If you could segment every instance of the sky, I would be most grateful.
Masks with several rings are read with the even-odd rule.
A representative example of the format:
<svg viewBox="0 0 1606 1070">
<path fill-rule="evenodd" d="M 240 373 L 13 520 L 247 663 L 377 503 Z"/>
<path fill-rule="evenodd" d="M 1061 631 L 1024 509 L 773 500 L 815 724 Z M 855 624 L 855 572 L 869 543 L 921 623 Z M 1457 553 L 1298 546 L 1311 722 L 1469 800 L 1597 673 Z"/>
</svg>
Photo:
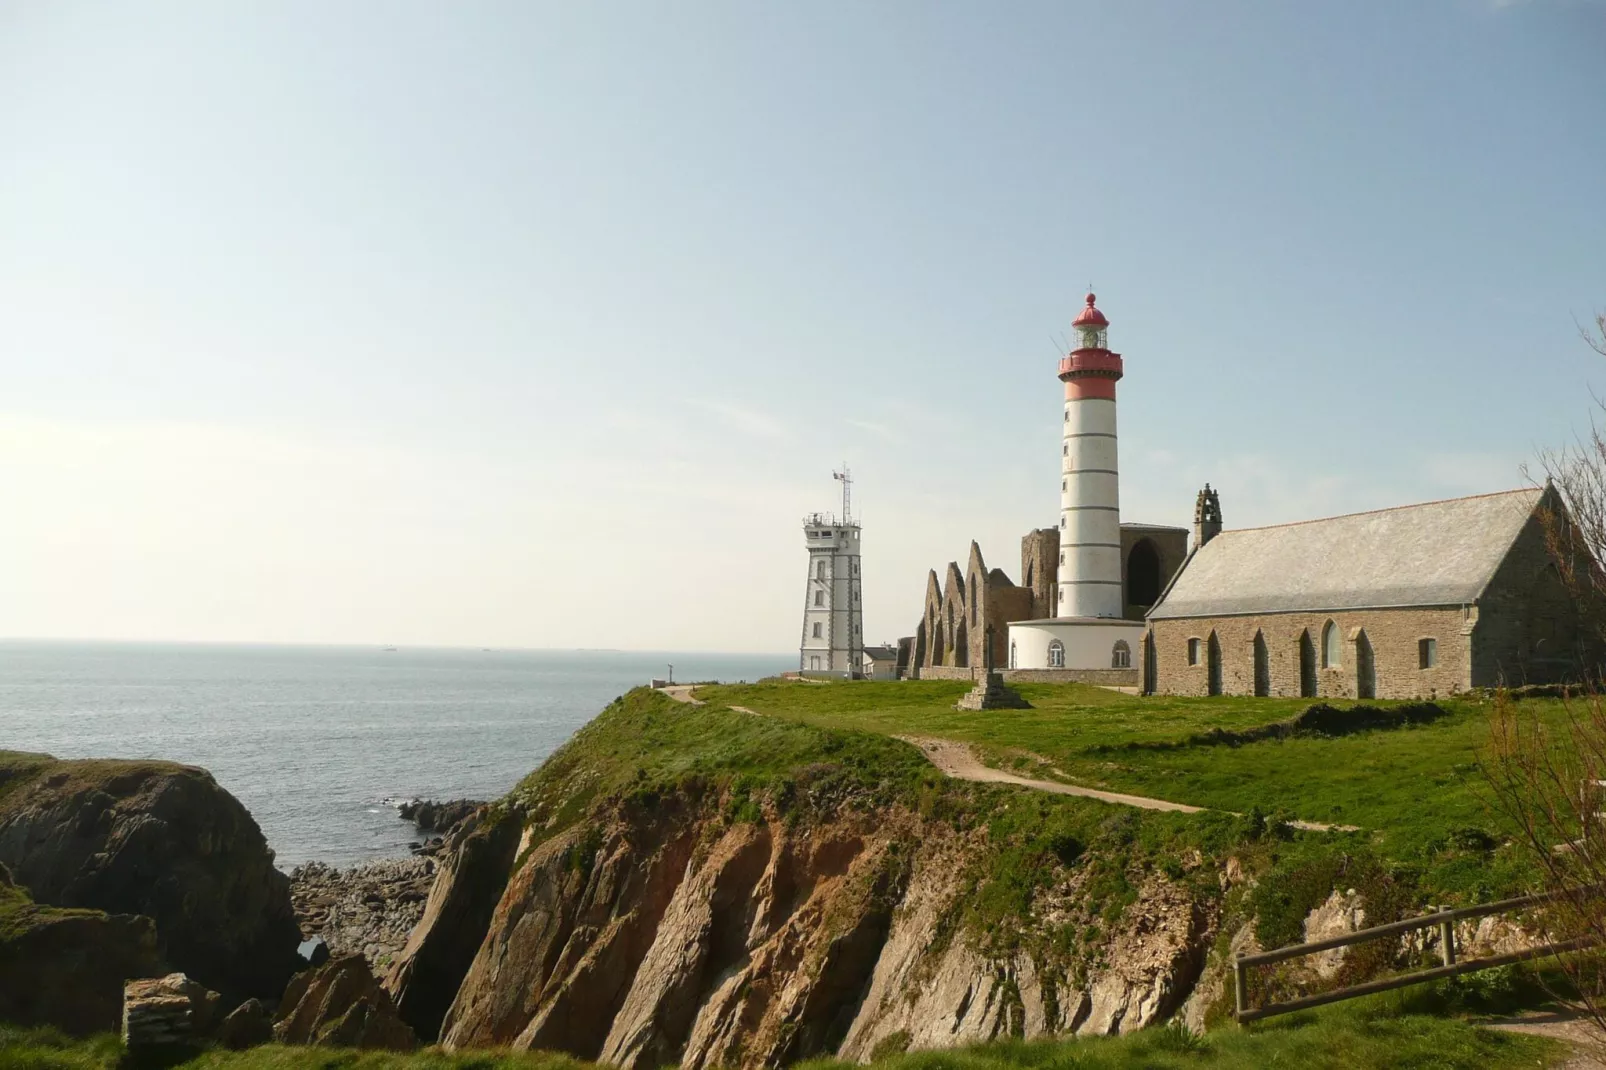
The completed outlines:
<svg viewBox="0 0 1606 1070">
<path fill-rule="evenodd" d="M 802 515 L 839 506 L 832 468 L 850 464 L 864 544 L 865 638 L 889 641 L 914 629 L 927 574 L 979 542 L 988 562 L 1019 579 L 1019 537 L 1057 518 L 1062 344 L 1090 282 L 1127 368 L 1120 395 L 1123 520 L 1186 525 L 1204 481 L 1218 488 L 1229 529 L 1523 486 L 1523 466 L 1588 425 L 1606 388 L 1606 364 L 1578 336 L 1606 302 L 1606 5 L 1601 0 L 1031 3 L 825 0 L 807 3 L 267 2 L 0 2 L 0 636 L 795 652 L 806 583 Z"/>
</svg>

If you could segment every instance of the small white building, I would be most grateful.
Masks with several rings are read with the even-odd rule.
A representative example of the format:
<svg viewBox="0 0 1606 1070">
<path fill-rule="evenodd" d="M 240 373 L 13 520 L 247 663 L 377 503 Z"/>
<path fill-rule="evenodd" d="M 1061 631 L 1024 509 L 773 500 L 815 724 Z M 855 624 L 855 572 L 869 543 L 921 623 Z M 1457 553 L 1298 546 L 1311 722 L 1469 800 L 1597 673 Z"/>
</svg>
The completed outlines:
<svg viewBox="0 0 1606 1070">
<path fill-rule="evenodd" d="M 898 649 L 896 645 L 864 646 L 861 657 L 861 675 L 868 680 L 893 680 L 897 678 L 897 663 Z"/>
</svg>

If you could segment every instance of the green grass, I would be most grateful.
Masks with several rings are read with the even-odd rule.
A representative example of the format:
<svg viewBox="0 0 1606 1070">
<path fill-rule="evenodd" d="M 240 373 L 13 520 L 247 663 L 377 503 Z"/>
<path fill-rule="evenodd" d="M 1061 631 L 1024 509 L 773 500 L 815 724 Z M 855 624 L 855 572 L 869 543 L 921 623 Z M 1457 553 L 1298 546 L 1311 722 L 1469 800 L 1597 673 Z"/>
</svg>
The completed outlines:
<svg viewBox="0 0 1606 1070">
<path fill-rule="evenodd" d="M 1430 886 L 1455 898 L 1475 901 L 1521 886 L 1527 871 L 1511 853 L 1483 849 L 1503 839 L 1500 823 L 1487 805 L 1477 753 L 1487 734 L 1486 707 L 1472 700 L 1443 700 L 1447 716 L 1431 723 L 1334 737 L 1311 736 L 1214 746 L 1192 738 L 1217 729 L 1240 731 L 1295 717 L 1312 703 L 1301 699 L 1137 697 L 1083 685 L 1023 685 L 1018 689 L 1035 707 L 1029 710 L 959 711 L 951 706 L 968 685 L 940 680 L 802 685 L 784 682 L 704 687 L 696 693 L 711 704 L 741 705 L 771 717 L 821 727 L 847 727 L 890 734 L 927 735 L 967 741 L 991 764 L 1029 775 L 1240 813 L 1258 812 L 1361 828 L 1361 839 L 1388 858 L 1422 869 Z M 1529 700 L 1547 714 L 1560 711 L 1554 700 Z"/>
<path fill-rule="evenodd" d="M 1562 1047 L 1546 1040 L 1477 1028 L 1458 1018 L 1442 1016 L 1442 1005 L 1429 994 L 1413 997 L 1395 994 L 1281 1018 L 1245 1029 L 1227 1027 L 1198 1037 L 1169 1026 L 1115 1038 L 999 1042 L 954 1050 L 882 1055 L 869 1064 L 877 1070 L 1164 1070 L 1169 1067 L 1233 1070 L 1296 1066 L 1299 1070 L 1413 1068 L 1485 1070 L 1559 1065 L 1566 1054 Z M 403 1054 L 270 1045 L 238 1053 L 211 1050 L 181 1065 L 186 1070 L 587 1070 L 595 1065 L 552 1053 L 492 1051 L 446 1053 L 434 1048 Z M 0 1070 L 115 1070 L 122 1051 L 114 1036 L 71 1042 L 48 1030 L 14 1030 L 0 1025 Z M 858 1065 L 825 1059 L 799 1064 L 800 1070 L 845 1070 Z"/>
</svg>

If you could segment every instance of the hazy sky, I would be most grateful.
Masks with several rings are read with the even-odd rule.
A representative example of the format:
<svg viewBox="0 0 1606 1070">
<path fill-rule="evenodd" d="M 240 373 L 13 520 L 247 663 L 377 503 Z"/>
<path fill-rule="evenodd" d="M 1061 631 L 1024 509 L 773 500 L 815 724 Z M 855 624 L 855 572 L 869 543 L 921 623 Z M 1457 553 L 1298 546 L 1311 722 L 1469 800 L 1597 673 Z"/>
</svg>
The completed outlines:
<svg viewBox="0 0 1606 1070">
<path fill-rule="evenodd" d="M 1091 280 L 1127 366 L 1121 397 L 1123 519 L 1186 525 L 1202 482 L 1218 485 L 1229 528 L 1519 486 L 1523 463 L 1587 422 L 1606 373 L 1575 326 L 1606 305 L 1606 5 L 1594 0 L 1283 3 L 590 2 L 0 3 L 0 635 L 784 651 L 797 645 L 804 591 L 803 513 L 836 505 L 832 465 L 850 462 L 864 525 L 867 639 L 910 632 L 927 573 L 979 541 L 990 562 L 1018 578 L 1020 535 L 1056 521 L 1061 422 L 1055 351 Z"/>
</svg>

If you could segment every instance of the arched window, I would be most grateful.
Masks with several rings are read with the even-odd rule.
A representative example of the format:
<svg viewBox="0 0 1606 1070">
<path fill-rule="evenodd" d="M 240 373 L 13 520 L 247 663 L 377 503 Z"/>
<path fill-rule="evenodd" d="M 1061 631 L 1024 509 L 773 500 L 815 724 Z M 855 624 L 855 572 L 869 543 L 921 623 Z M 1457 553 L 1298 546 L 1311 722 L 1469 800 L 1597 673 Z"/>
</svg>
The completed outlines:
<svg viewBox="0 0 1606 1070">
<path fill-rule="evenodd" d="M 1217 635 L 1213 630 L 1208 638 L 1207 647 L 1207 694 L 1214 696 L 1223 695 L 1222 666 L 1222 653 Z"/>
<path fill-rule="evenodd" d="M 1200 662 L 1201 639 L 1194 637 L 1190 637 L 1187 642 L 1187 664 L 1190 666 L 1197 666 Z"/>
<path fill-rule="evenodd" d="M 1060 640 L 1054 639 L 1049 644 L 1047 653 L 1048 667 L 1053 668 L 1064 668 L 1065 652 L 1063 644 Z"/>
<path fill-rule="evenodd" d="M 1329 620 L 1324 626 L 1322 633 L 1322 668 L 1337 668 L 1342 664 L 1341 647 L 1341 636 L 1335 622 Z"/>
<path fill-rule="evenodd" d="M 1152 541 L 1146 538 L 1137 541 L 1128 557 L 1126 573 L 1128 605 L 1150 607 L 1158 601 L 1160 593 L 1160 563 L 1157 551 Z"/>
<path fill-rule="evenodd" d="M 1117 640 L 1114 644 L 1112 651 L 1111 667 L 1115 669 L 1125 669 L 1131 667 L 1131 651 L 1128 643 L 1124 640 Z"/>
<path fill-rule="evenodd" d="M 1017 652 L 1016 643 L 1011 641 L 1009 651 L 1009 668 L 1013 669 L 1017 667 Z"/>
<path fill-rule="evenodd" d="M 1257 630 L 1252 640 L 1253 654 L 1253 686 L 1255 696 L 1267 697 L 1270 693 L 1269 649 L 1262 631 Z"/>
<path fill-rule="evenodd" d="M 1318 697 L 1317 677 L 1317 659 L 1315 647 L 1307 630 L 1302 630 L 1299 639 L 1300 690 L 1300 697 Z"/>
<path fill-rule="evenodd" d="M 968 579 L 968 588 L 967 599 L 969 603 L 970 621 L 972 627 L 978 623 L 978 605 L 976 576 L 973 572 Z"/>
</svg>

